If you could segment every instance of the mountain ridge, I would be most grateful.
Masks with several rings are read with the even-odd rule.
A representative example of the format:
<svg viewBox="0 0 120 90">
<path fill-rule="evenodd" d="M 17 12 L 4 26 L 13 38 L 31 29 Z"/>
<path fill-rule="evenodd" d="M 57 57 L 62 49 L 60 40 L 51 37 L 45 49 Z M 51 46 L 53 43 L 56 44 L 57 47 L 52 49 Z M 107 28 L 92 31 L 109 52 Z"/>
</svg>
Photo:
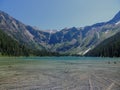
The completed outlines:
<svg viewBox="0 0 120 90">
<path fill-rule="evenodd" d="M 20 43 L 24 43 L 28 45 L 28 46 L 32 48 L 36 48 L 41 50 L 42 49 L 54 52 L 66 53 L 71 55 L 74 54 L 78 54 L 83 55 L 88 52 L 88 51 L 92 49 L 101 42 L 106 39 L 114 35 L 118 32 L 120 31 L 119 29 L 120 27 L 120 22 L 119 24 L 120 19 L 119 14 L 120 16 L 120 10 L 115 16 L 114 18 L 109 21 L 100 23 L 97 23 L 90 26 L 87 26 L 78 28 L 74 27 L 70 28 L 65 28 L 59 31 L 53 32 L 55 33 L 47 32 L 46 32 L 42 30 L 38 30 L 35 28 L 28 25 L 26 25 L 13 18 L 7 14 L 3 12 L 0 11 L 0 28 L 9 35 L 13 38 L 20 42 Z"/>
<path fill-rule="evenodd" d="M 120 32 L 114 35 L 109 38 L 106 39 L 95 47 L 95 48 L 86 53 L 85 56 L 90 56 L 94 57 L 92 56 L 97 57 L 120 57 Z"/>
</svg>

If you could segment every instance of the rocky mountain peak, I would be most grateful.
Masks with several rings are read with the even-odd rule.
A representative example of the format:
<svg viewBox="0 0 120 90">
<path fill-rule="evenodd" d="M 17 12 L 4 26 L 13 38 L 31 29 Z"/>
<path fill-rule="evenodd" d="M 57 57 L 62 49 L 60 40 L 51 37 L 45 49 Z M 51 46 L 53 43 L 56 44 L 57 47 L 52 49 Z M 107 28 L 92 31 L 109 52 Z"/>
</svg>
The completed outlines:
<svg viewBox="0 0 120 90">
<path fill-rule="evenodd" d="M 115 16 L 113 19 L 120 20 L 120 10 Z"/>
<path fill-rule="evenodd" d="M 112 24 L 116 23 L 120 21 L 120 10 L 113 18 L 113 19 L 108 22 L 108 23 Z"/>
</svg>

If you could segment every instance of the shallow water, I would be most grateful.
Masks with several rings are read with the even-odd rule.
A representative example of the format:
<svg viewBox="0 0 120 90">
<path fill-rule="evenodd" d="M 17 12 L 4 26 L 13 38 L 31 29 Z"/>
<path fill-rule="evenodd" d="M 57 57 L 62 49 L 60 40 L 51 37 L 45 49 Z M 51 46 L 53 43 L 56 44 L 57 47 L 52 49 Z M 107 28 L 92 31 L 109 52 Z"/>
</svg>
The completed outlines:
<svg viewBox="0 0 120 90">
<path fill-rule="evenodd" d="M 109 58 L 81 57 L 21 57 L 19 58 L 0 58 L 0 90 L 120 90 L 120 58 Z"/>
</svg>

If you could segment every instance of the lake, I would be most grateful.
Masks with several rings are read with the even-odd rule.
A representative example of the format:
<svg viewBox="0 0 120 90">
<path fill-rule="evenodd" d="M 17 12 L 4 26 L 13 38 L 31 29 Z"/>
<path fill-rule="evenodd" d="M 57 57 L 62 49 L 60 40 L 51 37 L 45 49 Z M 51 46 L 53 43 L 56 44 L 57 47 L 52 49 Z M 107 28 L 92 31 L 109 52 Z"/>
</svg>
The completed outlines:
<svg viewBox="0 0 120 90">
<path fill-rule="evenodd" d="M 89 57 L 74 57 L 70 56 L 72 57 L 0 57 L 0 90 L 120 90 L 120 58 L 109 58 Z"/>
</svg>

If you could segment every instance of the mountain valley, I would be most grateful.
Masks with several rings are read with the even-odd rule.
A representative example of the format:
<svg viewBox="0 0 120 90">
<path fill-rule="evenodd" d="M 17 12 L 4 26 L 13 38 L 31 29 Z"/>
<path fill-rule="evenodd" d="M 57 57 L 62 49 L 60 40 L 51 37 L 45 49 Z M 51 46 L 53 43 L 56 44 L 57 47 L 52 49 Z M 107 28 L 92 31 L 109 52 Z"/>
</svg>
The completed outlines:
<svg viewBox="0 0 120 90">
<path fill-rule="evenodd" d="M 87 26 L 78 28 L 74 27 L 70 28 L 65 28 L 59 31 L 53 32 L 55 33 L 49 32 L 47 32 L 43 30 L 40 30 L 31 26 L 23 24 L 23 23 L 15 19 L 9 15 L 2 11 L 0 11 L 0 29 L 4 31 L 6 33 L 11 37 L 16 40 L 20 43 L 25 45 L 32 49 L 45 50 L 52 52 L 58 52 L 64 54 L 74 55 L 75 54 L 80 55 L 84 55 L 92 49 L 94 48 L 103 41 L 108 38 L 114 35 L 119 32 L 120 32 L 120 10 L 115 16 L 114 18 L 107 22 L 98 23 L 90 26 Z"/>
</svg>

